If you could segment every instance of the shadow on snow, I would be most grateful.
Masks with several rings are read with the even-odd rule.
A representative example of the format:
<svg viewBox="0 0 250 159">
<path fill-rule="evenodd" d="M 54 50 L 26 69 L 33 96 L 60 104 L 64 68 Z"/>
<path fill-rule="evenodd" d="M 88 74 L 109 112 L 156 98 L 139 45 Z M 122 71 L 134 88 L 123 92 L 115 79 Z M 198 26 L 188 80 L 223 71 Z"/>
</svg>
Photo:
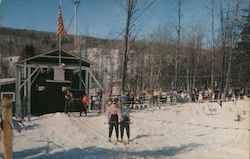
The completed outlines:
<svg viewBox="0 0 250 159">
<path fill-rule="evenodd" d="M 132 158 L 137 157 L 148 158 L 146 157 L 153 158 L 161 158 L 169 156 L 175 156 L 175 155 L 191 151 L 196 148 L 203 145 L 199 144 L 191 143 L 192 144 L 182 145 L 179 147 L 164 147 L 160 149 L 154 150 L 132 151 L 126 151 L 122 149 L 112 149 L 96 147 L 90 147 L 82 149 L 78 148 L 75 148 L 58 152 L 50 152 L 48 151 L 48 147 L 42 147 L 31 149 L 26 150 L 18 152 L 14 152 L 14 158 L 20 159 L 23 158 L 42 159 L 46 158 L 47 159 L 73 159 L 90 158 L 94 158 L 92 159 L 99 158 L 105 159 L 116 158 L 128 158 L 126 157 Z"/>
</svg>

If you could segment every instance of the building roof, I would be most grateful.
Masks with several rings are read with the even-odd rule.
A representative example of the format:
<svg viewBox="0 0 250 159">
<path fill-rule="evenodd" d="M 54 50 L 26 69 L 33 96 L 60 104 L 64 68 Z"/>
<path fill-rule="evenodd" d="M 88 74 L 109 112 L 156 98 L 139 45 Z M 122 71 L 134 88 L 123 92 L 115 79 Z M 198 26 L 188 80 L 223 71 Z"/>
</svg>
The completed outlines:
<svg viewBox="0 0 250 159">
<path fill-rule="evenodd" d="M 24 63 L 26 62 L 28 64 L 42 64 L 53 65 L 57 65 L 59 62 L 59 57 L 60 59 L 59 53 L 59 49 L 56 49 L 45 53 L 34 56 L 20 61 L 17 63 Z M 79 65 L 80 56 L 79 58 L 79 56 L 62 49 L 61 50 L 61 63 L 67 65 Z M 88 61 L 82 58 L 81 57 L 81 62 L 82 66 L 90 67 L 91 63 Z"/>
<path fill-rule="evenodd" d="M 4 79 L 0 79 L 0 85 L 4 85 L 14 83 L 15 82 L 15 78 L 2 78 Z"/>
</svg>

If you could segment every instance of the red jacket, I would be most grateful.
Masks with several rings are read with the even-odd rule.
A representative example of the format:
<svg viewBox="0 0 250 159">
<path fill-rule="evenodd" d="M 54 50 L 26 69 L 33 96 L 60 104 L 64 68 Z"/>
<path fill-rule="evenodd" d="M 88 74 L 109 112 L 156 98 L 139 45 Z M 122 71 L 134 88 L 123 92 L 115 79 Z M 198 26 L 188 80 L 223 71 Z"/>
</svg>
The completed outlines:
<svg viewBox="0 0 250 159">
<path fill-rule="evenodd" d="M 89 97 L 85 95 L 84 97 L 83 95 L 81 102 L 82 100 L 82 104 L 88 106 L 89 104 Z"/>
</svg>

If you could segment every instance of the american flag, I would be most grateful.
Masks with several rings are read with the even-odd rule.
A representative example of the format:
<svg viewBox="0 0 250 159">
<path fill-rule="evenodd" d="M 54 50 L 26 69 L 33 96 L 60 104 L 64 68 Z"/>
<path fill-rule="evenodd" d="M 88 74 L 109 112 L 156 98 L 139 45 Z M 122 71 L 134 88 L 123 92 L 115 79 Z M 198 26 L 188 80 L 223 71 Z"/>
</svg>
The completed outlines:
<svg viewBox="0 0 250 159">
<path fill-rule="evenodd" d="M 62 37 L 66 35 L 66 32 L 64 27 L 62 14 L 61 10 L 61 6 L 60 6 L 58 11 L 58 15 L 57 30 L 57 36 L 58 36 Z"/>
</svg>

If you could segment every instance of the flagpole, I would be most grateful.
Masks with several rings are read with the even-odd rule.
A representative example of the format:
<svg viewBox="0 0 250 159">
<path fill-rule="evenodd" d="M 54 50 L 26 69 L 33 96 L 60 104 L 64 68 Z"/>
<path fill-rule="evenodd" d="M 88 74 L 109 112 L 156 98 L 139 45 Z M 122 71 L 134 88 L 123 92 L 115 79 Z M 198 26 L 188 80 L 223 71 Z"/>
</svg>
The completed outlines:
<svg viewBox="0 0 250 159">
<path fill-rule="evenodd" d="M 59 66 L 61 66 L 61 36 L 59 34 Z"/>
<path fill-rule="evenodd" d="M 58 44 L 59 48 L 59 66 L 61 66 L 61 33 L 59 33 L 59 38 L 58 36 L 59 40 L 59 46 Z M 61 11 L 62 1 L 60 0 L 59 1 L 59 7 L 61 13 Z M 64 29 L 64 28 L 63 27 L 63 29 Z"/>
<path fill-rule="evenodd" d="M 59 66 L 61 66 L 61 35 L 59 35 Z M 59 1 L 60 9 L 62 5 L 62 4 L 61 0 Z"/>
</svg>

